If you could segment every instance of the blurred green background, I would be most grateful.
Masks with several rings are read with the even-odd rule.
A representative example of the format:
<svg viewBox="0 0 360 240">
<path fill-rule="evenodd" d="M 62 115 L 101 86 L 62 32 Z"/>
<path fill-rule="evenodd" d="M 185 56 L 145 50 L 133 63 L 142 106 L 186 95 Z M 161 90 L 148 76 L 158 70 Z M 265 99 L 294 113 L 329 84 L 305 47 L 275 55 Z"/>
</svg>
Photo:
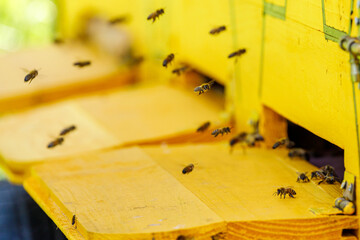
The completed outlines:
<svg viewBox="0 0 360 240">
<path fill-rule="evenodd" d="M 11 52 L 27 47 L 34 47 L 48 43 L 53 41 L 56 36 L 56 27 L 58 12 L 58 0 L 0 0 L 0 53 Z"/>
</svg>

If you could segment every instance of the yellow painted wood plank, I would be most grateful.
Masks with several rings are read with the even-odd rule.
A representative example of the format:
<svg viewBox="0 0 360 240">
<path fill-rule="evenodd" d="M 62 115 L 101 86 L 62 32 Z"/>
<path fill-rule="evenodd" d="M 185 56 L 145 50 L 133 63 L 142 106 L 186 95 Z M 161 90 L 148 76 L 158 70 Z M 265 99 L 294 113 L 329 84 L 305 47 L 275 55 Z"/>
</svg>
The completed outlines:
<svg viewBox="0 0 360 240">
<path fill-rule="evenodd" d="M 354 216 L 337 216 L 315 215 L 308 208 L 332 208 L 335 189 L 340 196 L 339 185 L 318 185 L 314 182 L 306 183 L 296 183 L 296 171 L 313 170 L 313 166 L 302 160 L 288 160 L 285 151 L 258 149 L 248 149 L 245 154 L 240 150 L 235 150 L 231 156 L 226 143 L 198 145 L 182 145 L 171 147 L 165 150 L 160 147 L 131 148 L 81 156 L 76 158 L 48 163 L 34 167 L 30 178 L 25 181 L 25 188 L 65 234 L 71 239 L 91 239 L 95 238 L 106 239 L 176 239 L 180 234 L 197 239 L 208 239 L 221 231 L 229 239 L 342 239 L 342 229 L 358 229 L 358 218 Z M 292 185 L 297 193 L 294 199 L 280 199 L 272 195 L 278 186 Z M 194 170 L 187 175 L 181 174 L 182 168 L 190 163 L 196 164 Z M 76 213 L 77 219 L 77 230 L 71 225 L 71 218 Z"/>
<path fill-rule="evenodd" d="M 60 99 L 66 97 L 115 87 L 123 85 L 132 81 L 134 77 L 132 73 L 123 66 L 119 65 L 118 61 L 109 56 L 94 50 L 90 46 L 82 44 L 70 43 L 57 46 L 53 45 L 45 47 L 41 49 L 35 49 L 4 55 L 0 60 L 0 71 L 3 72 L 3 76 L 0 80 L 0 112 L 11 110 L 18 110 L 23 107 L 30 107 L 42 103 Z M 30 84 L 23 81 L 26 75 L 33 69 L 37 69 L 39 74 Z M 73 66 L 73 62 L 90 59 L 92 65 L 80 69 L 80 68 Z"/>
<path fill-rule="evenodd" d="M 222 102 L 203 96 L 197 96 L 192 90 L 188 92 L 167 86 L 133 88 L 69 100 L 29 110 L 0 118 L 0 145 L 1 165 L 7 172 L 12 173 L 9 178 L 18 181 L 20 176 L 27 176 L 30 166 L 41 162 L 81 154 L 88 151 L 94 151 L 119 146 L 165 142 L 173 143 L 211 141 L 217 140 L 207 131 L 203 133 L 196 133 L 196 129 L 207 120 L 212 122 L 211 129 L 227 126 L 228 122 L 221 119 Z M 59 136 L 60 131 L 71 125 L 75 125 L 77 129 L 65 136 L 63 144 L 50 149 L 46 146 Z"/>
<path fill-rule="evenodd" d="M 168 171 L 220 216 L 226 221 L 240 221 L 286 219 L 293 219 L 312 218 L 316 217 L 308 208 L 332 208 L 335 197 L 341 196 L 339 184 L 331 185 L 317 185 L 316 180 L 309 183 L 297 183 L 297 171 L 301 172 L 306 171 L 310 172 L 316 170 L 314 166 L 302 160 L 292 160 L 288 159 L 286 151 L 281 151 L 261 149 L 246 149 L 245 155 L 241 148 L 236 150 L 230 155 L 228 143 L 207 144 L 169 147 L 167 151 L 154 147 L 143 148 L 158 164 Z M 296 192 L 296 199 L 281 199 L 272 195 L 280 186 L 293 186 Z M 196 164 L 193 172 L 184 176 L 181 172 L 184 166 L 191 163 Z M 336 195 L 331 191 L 337 191 Z"/>
<path fill-rule="evenodd" d="M 213 235 L 225 229 L 221 218 L 219 217 L 167 172 L 160 167 L 149 157 L 138 148 L 131 148 L 96 155 L 92 155 L 67 161 L 61 161 L 34 167 L 32 177 L 26 181 L 25 188 L 38 203 L 52 218 L 61 230 L 71 239 L 176 239 L 179 234 L 200 236 L 195 239 L 208 239 Z M 71 220 L 74 213 L 77 217 L 77 230 L 71 225 Z"/>
</svg>

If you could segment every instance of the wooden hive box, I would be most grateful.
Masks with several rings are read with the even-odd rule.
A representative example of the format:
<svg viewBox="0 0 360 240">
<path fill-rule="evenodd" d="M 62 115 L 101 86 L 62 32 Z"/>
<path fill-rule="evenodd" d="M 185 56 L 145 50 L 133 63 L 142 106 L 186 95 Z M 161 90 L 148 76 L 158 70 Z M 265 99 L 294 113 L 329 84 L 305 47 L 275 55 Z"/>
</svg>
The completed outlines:
<svg viewBox="0 0 360 240">
<path fill-rule="evenodd" d="M 295 183 L 296 171 L 311 171 L 314 167 L 303 161 L 289 161 L 284 150 L 276 152 L 266 149 L 278 137 L 286 136 L 286 118 L 345 150 L 345 179 L 352 184 L 359 173 L 358 90 L 356 84 L 351 81 L 349 55 L 339 47 L 338 42 L 343 35 L 356 35 L 359 29 L 352 20 L 359 13 L 353 1 L 289 1 L 285 0 L 209 1 L 155 1 L 136 0 L 132 5 L 122 1 L 110 1 L 106 4 L 96 1 L 71 1 L 63 0 L 60 29 L 65 36 L 74 37 L 80 26 L 79 17 L 89 8 L 95 9 L 108 17 L 124 14 L 131 14 L 132 22 L 125 27 L 134 35 L 136 50 L 145 55 L 147 60 L 142 75 L 168 79 L 172 72 L 161 67 L 161 60 L 171 52 L 175 53 L 175 64 L 186 63 L 225 85 L 226 113 L 235 116 L 237 131 L 250 130 L 247 121 L 254 116 L 260 116 L 261 130 L 267 143 L 261 148 L 249 149 L 245 154 L 240 151 L 229 154 L 227 143 L 197 145 L 163 146 L 111 150 L 93 155 L 83 155 L 34 167 L 30 178 L 25 181 L 25 188 L 70 239 L 175 239 L 181 234 L 191 239 L 211 239 L 222 231 L 225 239 L 357 239 L 358 216 L 338 216 L 339 211 L 332 207 L 335 198 L 341 196 L 340 184 L 319 186 L 314 182 L 299 185 Z M 271 196 L 276 188 L 281 184 L 294 185 L 298 193 L 295 199 L 279 199 Z M 165 13 L 153 24 L 145 18 L 160 7 L 165 7 Z M 246 53 L 235 61 L 227 58 L 228 54 L 241 48 L 246 48 Z M 217 36 L 210 36 L 208 32 L 218 25 L 227 25 L 227 30 Z M 194 171 L 188 175 L 181 175 L 181 169 L 188 163 L 196 163 Z M 77 217 L 77 228 L 70 224 L 74 213 Z"/>
</svg>

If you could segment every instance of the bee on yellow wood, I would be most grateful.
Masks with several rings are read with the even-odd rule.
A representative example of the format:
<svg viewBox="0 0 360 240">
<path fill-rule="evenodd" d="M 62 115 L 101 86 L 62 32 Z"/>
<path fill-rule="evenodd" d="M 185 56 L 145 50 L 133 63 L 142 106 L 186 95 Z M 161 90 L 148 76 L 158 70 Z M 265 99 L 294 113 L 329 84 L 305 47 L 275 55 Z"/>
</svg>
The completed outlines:
<svg viewBox="0 0 360 240">
<path fill-rule="evenodd" d="M 33 79 L 38 75 L 38 70 L 35 69 L 31 71 L 25 76 L 24 81 L 25 82 L 29 82 L 29 85 Z"/>
<path fill-rule="evenodd" d="M 295 143 L 291 141 L 287 138 L 282 138 L 278 140 L 277 140 L 273 146 L 272 148 L 275 149 L 279 147 L 279 146 L 283 146 L 284 144 L 287 148 L 291 148 L 294 147 Z"/>
<path fill-rule="evenodd" d="M 312 172 L 311 173 L 311 179 L 315 179 L 313 178 L 317 179 L 321 179 L 325 178 L 325 176 L 323 172 L 321 171 L 314 171 Z"/>
<path fill-rule="evenodd" d="M 76 62 L 72 65 L 77 66 L 80 68 L 91 65 L 91 61 L 80 61 Z"/>
<path fill-rule="evenodd" d="M 203 123 L 196 131 L 197 132 L 203 132 L 207 130 L 211 124 L 208 120 L 207 122 Z"/>
<path fill-rule="evenodd" d="M 192 172 L 194 168 L 194 164 L 189 164 L 189 165 L 185 167 L 182 171 L 183 174 L 187 174 L 191 172 L 191 170 Z"/>
<path fill-rule="evenodd" d="M 58 138 L 57 138 L 49 143 L 47 146 L 47 148 L 52 148 L 58 145 L 61 145 L 63 143 L 64 139 L 65 138 L 60 137 Z"/>
<path fill-rule="evenodd" d="M 75 213 L 72 218 L 72 227 L 73 225 L 76 230 L 77 227 L 77 219 Z"/>
<path fill-rule="evenodd" d="M 334 166 L 333 168 L 331 165 L 326 165 L 320 168 L 322 172 L 326 175 L 328 174 L 333 175 L 335 172 Z"/>
<path fill-rule="evenodd" d="M 245 53 L 246 53 L 246 49 L 240 49 L 228 55 L 228 58 L 239 57 Z"/>
<path fill-rule="evenodd" d="M 200 95 L 206 92 L 211 89 L 211 87 L 215 82 L 216 81 L 212 80 L 207 83 L 205 83 L 199 86 L 195 87 L 194 91 L 196 94 L 196 92 L 200 93 L 197 95 Z"/>
<path fill-rule="evenodd" d="M 186 66 L 172 70 L 172 73 L 177 74 L 179 77 L 183 71 L 184 72 L 189 68 Z"/>
<path fill-rule="evenodd" d="M 338 178 L 333 175 L 329 173 L 325 174 L 327 175 L 321 175 L 322 180 L 318 182 L 318 186 L 319 185 L 324 182 L 331 184 L 333 184 L 336 182 L 334 181 L 339 181 L 339 178 Z"/>
<path fill-rule="evenodd" d="M 226 127 L 222 128 L 216 129 L 211 133 L 212 136 L 213 134 L 215 138 L 216 137 L 220 134 L 223 136 L 225 134 L 227 134 L 231 132 L 231 131 L 230 127 Z"/>
<path fill-rule="evenodd" d="M 151 20 L 152 19 L 154 23 L 157 17 L 158 19 L 160 15 L 164 14 L 164 9 L 159 9 L 149 15 L 147 18 L 147 20 Z"/>
<path fill-rule="evenodd" d="M 64 129 L 60 132 L 60 136 L 62 136 L 68 134 L 70 132 L 75 130 L 76 128 L 76 126 L 74 125 L 72 125 Z"/>
<path fill-rule="evenodd" d="M 174 54 L 172 53 L 170 54 L 164 59 L 163 64 L 164 67 L 168 67 L 166 66 L 171 63 L 174 59 Z"/>
<path fill-rule="evenodd" d="M 179 235 L 176 240 L 194 240 L 194 238 L 192 237 L 181 235 Z"/>
<path fill-rule="evenodd" d="M 289 151 L 288 156 L 291 158 L 297 157 L 301 158 L 305 160 L 309 160 L 310 157 L 308 152 L 304 149 L 300 148 L 294 148 Z"/>
<path fill-rule="evenodd" d="M 277 189 L 277 191 L 272 195 L 280 196 L 280 200 L 283 195 L 285 200 L 286 194 L 288 194 L 291 198 L 295 198 L 294 195 L 296 195 L 295 189 L 294 191 L 292 188 L 293 187 L 281 187 Z"/>
<path fill-rule="evenodd" d="M 302 182 L 306 183 L 304 182 L 309 182 L 310 180 L 307 176 L 307 172 L 303 173 L 301 173 L 297 172 L 298 175 L 297 182 Z"/>
<path fill-rule="evenodd" d="M 219 27 L 212 29 L 209 33 L 213 35 L 216 35 L 220 33 L 221 32 L 226 30 L 226 26 L 219 26 Z"/>
</svg>

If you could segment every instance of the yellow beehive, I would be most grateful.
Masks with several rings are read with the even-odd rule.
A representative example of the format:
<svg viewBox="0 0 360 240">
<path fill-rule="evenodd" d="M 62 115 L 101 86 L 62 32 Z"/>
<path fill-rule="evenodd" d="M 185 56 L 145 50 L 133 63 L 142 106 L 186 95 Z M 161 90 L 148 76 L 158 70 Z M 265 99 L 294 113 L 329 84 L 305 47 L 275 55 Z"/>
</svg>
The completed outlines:
<svg viewBox="0 0 360 240">
<path fill-rule="evenodd" d="M 355 177 L 359 177 L 359 148 L 358 111 L 359 95 L 356 83 L 352 82 L 350 71 L 350 55 L 339 47 L 339 39 L 345 35 L 357 35 L 358 29 L 353 20 L 359 12 L 353 1 L 324 0 L 320 1 L 254 0 L 230 1 L 196 1 L 135 0 L 131 2 L 110 0 L 105 3 L 93 0 L 80 1 L 62 0 L 60 4 L 60 33 L 67 38 L 75 37 L 82 27 L 82 19 L 90 14 L 102 15 L 105 19 L 126 14 L 132 20 L 123 27 L 133 35 L 135 51 L 146 58 L 141 74 L 143 82 L 167 82 L 171 77 L 171 70 L 162 67 L 161 62 L 170 53 L 175 53 L 175 63 L 172 67 L 185 63 L 225 85 L 226 112 L 236 118 L 236 131 L 249 130 L 247 121 L 255 116 L 260 116 L 261 130 L 268 146 L 275 139 L 286 135 L 286 118 L 343 149 L 345 153 L 345 180 L 352 183 Z M 228 153 L 227 143 L 198 145 L 163 146 L 121 149 L 74 157 L 69 154 L 65 159 L 34 167 L 30 177 L 25 182 L 25 188 L 70 239 L 175 239 L 180 235 L 198 239 L 209 239 L 222 231 L 230 239 L 358 239 L 342 229 L 358 230 L 358 216 L 328 216 L 341 212 L 332 208 L 334 200 L 342 194 L 338 184 L 319 186 L 315 183 L 295 185 L 296 171 L 311 171 L 314 167 L 303 161 L 289 161 L 284 151 L 274 152 L 267 149 L 236 150 L 232 155 Z M 102 126 L 113 126 L 109 134 L 120 134 L 114 119 L 105 114 L 115 111 L 110 107 L 102 111 L 101 103 L 95 101 L 93 110 L 90 105 L 91 101 L 78 100 L 93 115 Z M 297 198 L 292 201 L 279 200 L 271 197 L 276 188 L 281 184 L 294 185 L 298 192 Z M 153 23 L 146 20 L 147 15 L 162 7 L 166 13 Z M 194 172 L 187 175 L 181 175 L 181 168 L 192 162 L 196 163 Z M 229 54 L 243 47 L 247 52 L 236 60 L 226 58 Z M 211 36 L 208 31 L 220 25 L 226 25 L 227 30 L 216 36 Z M 169 132 L 160 136 L 151 134 L 156 140 L 149 143 L 160 143 Z M 184 130 L 189 131 L 190 125 L 177 125 L 178 135 Z M 202 112 L 195 116 L 198 120 L 206 114 L 220 114 L 218 109 L 208 113 Z M 71 225 L 71 217 L 77 215 L 77 228 Z M 178 138 L 177 143 L 184 143 L 190 135 Z M 139 131 L 132 143 L 142 139 Z M 104 188 L 97 187 L 100 182 Z M 110 145 L 124 146 L 119 143 Z"/>
</svg>

